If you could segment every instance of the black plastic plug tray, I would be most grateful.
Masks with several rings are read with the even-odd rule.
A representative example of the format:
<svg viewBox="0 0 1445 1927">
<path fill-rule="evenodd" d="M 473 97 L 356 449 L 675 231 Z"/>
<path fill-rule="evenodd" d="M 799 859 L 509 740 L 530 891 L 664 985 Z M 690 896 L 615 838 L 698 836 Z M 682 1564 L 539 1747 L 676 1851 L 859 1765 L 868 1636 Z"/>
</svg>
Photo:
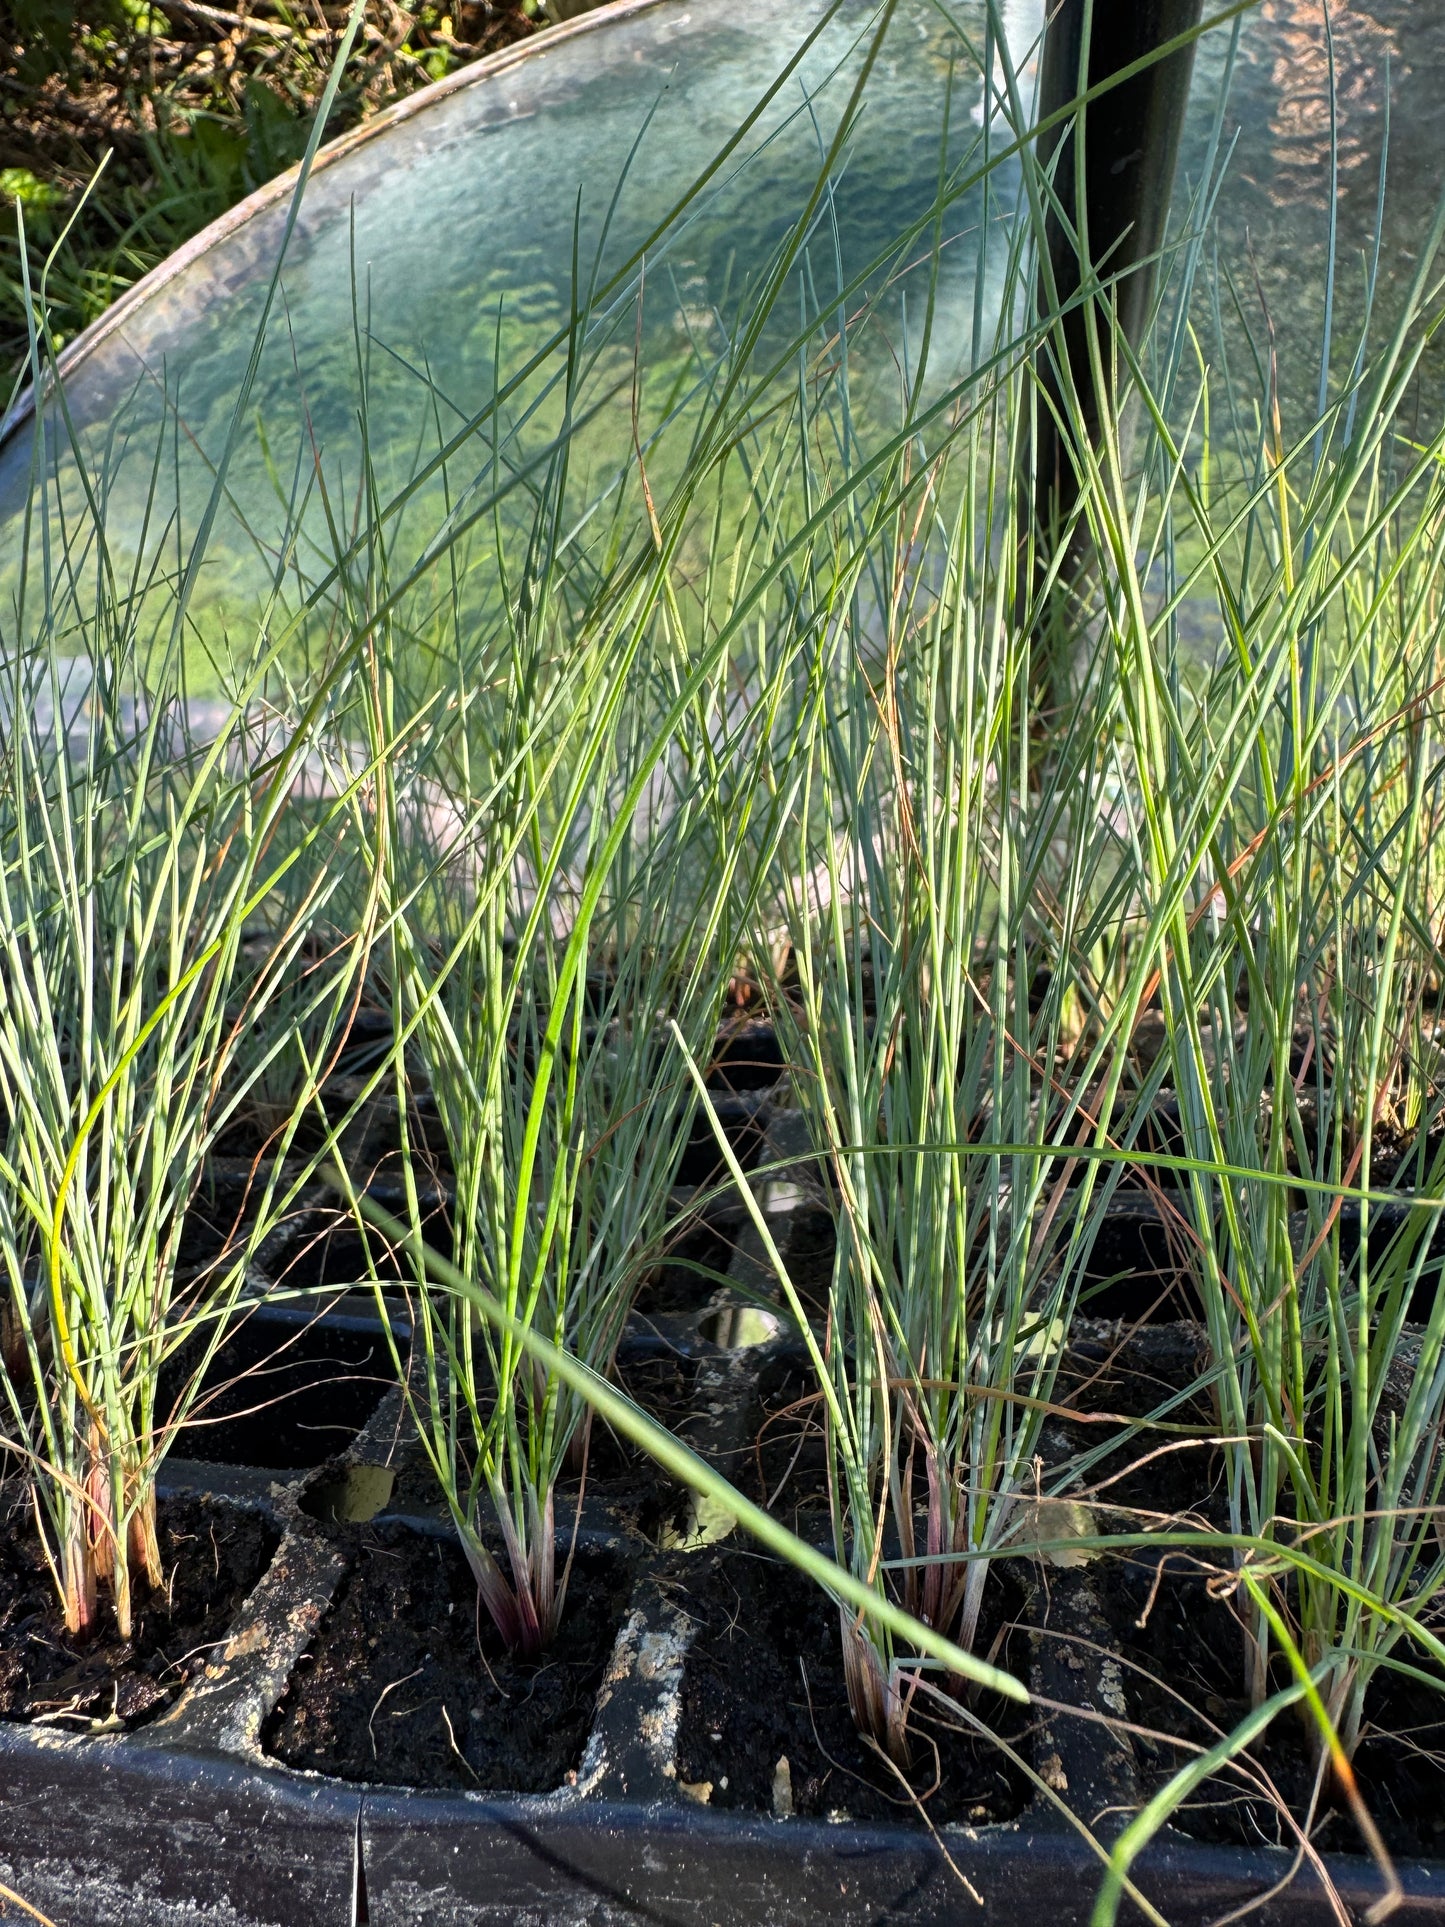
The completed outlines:
<svg viewBox="0 0 1445 1927">
<path fill-rule="evenodd" d="M 657 1927 L 736 1927 L 755 1922 L 824 1923 L 1087 1922 L 1102 1870 L 1069 1811 L 1109 1840 L 1141 1793 L 1130 1741 L 1098 1717 L 1124 1714 L 1119 1665 L 1088 1567 L 1051 1569 L 1029 1584 L 1022 1614 L 1026 1673 L 1047 1709 L 1026 1736 L 1038 1790 L 1003 1824 L 924 1826 L 904 1810 L 895 1824 L 718 1809 L 678 1772 L 678 1736 L 686 1669 L 698 1628 L 686 1590 L 690 1563 L 717 1555 L 676 1492 L 647 1512 L 602 1480 L 579 1503 L 578 1540 L 623 1564 L 630 1583 L 578 1766 L 548 1792 L 441 1791 L 358 1783 L 286 1766 L 267 1748 L 281 1705 L 346 1584 L 361 1533 L 383 1530 L 440 1541 L 450 1528 L 417 1477 L 397 1388 L 380 1392 L 385 1333 L 360 1293 L 307 1325 L 290 1306 L 258 1309 L 255 1332 L 304 1333 L 370 1385 L 349 1444 L 220 1464 L 195 1456 L 169 1461 L 167 1487 L 266 1513 L 281 1530 L 278 1551 L 205 1671 L 157 1721 L 129 1733 L 89 1736 L 12 1723 L 0 1727 L 0 1879 L 65 1927 L 115 1923 L 277 1927 L 326 1922 L 415 1927 L 415 1923 L 653 1923 Z M 767 1387 L 785 1376 L 797 1345 L 763 1311 L 769 1281 L 756 1231 L 724 1202 L 712 1209 L 710 1254 L 694 1303 L 641 1318 L 624 1351 L 632 1360 L 676 1359 L 689 1406 L 679 1421 L 695 1447 L 744 1483 Z M 1171 1923 L 1206 1923 L 1252 1903 L 1254 1920 L 1298 1927 L 1339 1919 L 1336 1902 L 1358 1917 L 1380 1896 L 1380 1875 L 1364 1854 L 1332 1854 L 1288 1880 L 1289 1851 L 1207 1845 L 1166 1828 L 1134 1869 L 1140 1889 Z M 821 1203 L 803 1175 L 771 1193 L 778 1240 L 817 1260 Z M 1401 1861 L 1406 1916 L 1445 1921 L 1445 1862 Z M 1138 1337 L 1162 1371 L 1190 1351 L 1188 1326 L 1155 1326 Z M 1121 1327 L 1094 1323 L 1081 1332 L 1081 1371 L 1117 1352 Z M 728 1250 L 727 1283 L 715 1283 L 719 1239 Z M 797 1142 L 783 1124 L 768 1150 Z"/>
</svg>

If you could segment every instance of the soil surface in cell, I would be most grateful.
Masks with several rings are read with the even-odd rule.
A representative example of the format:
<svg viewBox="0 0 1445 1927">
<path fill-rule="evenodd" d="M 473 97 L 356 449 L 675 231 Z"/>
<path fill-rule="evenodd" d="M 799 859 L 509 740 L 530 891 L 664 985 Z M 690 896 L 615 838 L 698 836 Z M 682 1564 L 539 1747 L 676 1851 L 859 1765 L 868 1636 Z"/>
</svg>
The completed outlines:
<svg viewBox="0 0 1445 1927">
<path fill-rule="evenodd" d="M 296 1102 L 263 1103 L 258 1100 L 249 1102 L 238 1110 L 217 1133 L 210 1147 L 212 1156 L 229 1161 L 257 1162 L 263 1169 L 280 1150 L 296 1108 Z M 321 1121 L 309 1112 L 304 1112 L 291 1138 L 289 1149 L 293 1155 L 311 1155 L 326 1144 L 325 1128 Z"/>
<path fill-rule="evenodd" d="M 176 1252 L 177 1266 L 188 1271 L 222 1262 L 241 1247 L 264 1198 L 268 1169 L 245 1159 L 208 1158 L 184 1217 Z"/>
<path fill-rule="evenodd" d="M 1162 1190 L 1151 1193 L 1126 1191 L 1117 1193 L 1095 1226 L 1078 1274 L 1079 1309 L 1085 1316 L 1135 1325 L 1166 1325 L 1200 1318 L 1201 1302 L 1191 1256 L 1192 1233 L 1187 1213 Z"/>
<path fill-rule="evenodd" d="M 710 1089 L 737 1092 L 774 1089 L 787 1069 L 778 1037 L 770 1024 L 745 1018 L 725 1027 L 719 1034 L 706 1080 Z"/>
<path fill-rule="evenodd" d="M 304 1307 L 267 1308 L 264 1304 L 237 1318 L 208 1365 L 177 1437 L 178 1455 L 212 1464 L 253 1465 L 271 1470 L 294 1471 L 319 1464 L 348 1444 L 395 1381 L 395 1363 L 381 1323 L 347 1316 L 328 1317 Z M 200 1339 L 181 1351 L 162 1373 L 160 1395 L 163 1412 L 182 1394 L 203 1354 Z M 398 1340 L 405 1356 L 405 1335 Z"/>
<path fill-rule="evenodd" d="M 541 1659 L 524 1661 L 508 1656 L 479 1602 L 475 1582 L 456 1544 L 384 1525 L 355 1534 L 352 1568 L 329 1615 L 302 1660 L 265 1737 L 266 1750 L 288 1764 L 355 1781 L 429 1788 L 482 1788 L 500 1792 L 537 1793 L 559 1788 L 580 1764 L 600 1684 L 630 1592 L 626 1562 L 602 1552 L 579 1550 L 573 1566 L 561 1632 Z"/>
<path fill-rule="evenodd" d="M 636 1318 L 645 1327 L 649 1318 L 693 1313 L 704 1309 L 723 1286 L 741 1228 L 741 1219 L 698 1222 L 674 1237 L 662 1262 L 642 1286 L 634 1308 Z"/>
<path fill-rule="evenodd" d="M 808 1363 L 784 1352 L 766 1364 L 759 1380 L 756 1403 L 749 1422 L 749 1449 L 742 1472 L 743 1491 L 798 1530 L 806 1530 L 809 1516 L 827 1516 L 826 1450 L 822 1402 L 815 1375 Z"/>
<path fill-rule="evenodd" d="M 684 1672 L 677 1750 L 677 1776 L 712 1806 L 819 1816 L 841 1811 L 855 1819 L 922 1825 L 920 1801 L 933 1825 L 956 1820 L 977 1825 L 1007 1820 L 1022 1811 L 1029 1798 L 1029 1782 L 998 1748 L 967 1730 L 934 1702 L 919 1702 L 914 1715 L 913 1764 L 906 1784 L 859 1738 L 850 1713 L 844 1681 L 838 1609 L 810 1581 L 760 1555 L 728 1550 L 697 1557 L 681 1602 L 699 1625 Z M 987 1595 L 977 1649 L 1014 1669 L 1027 1663 L 1026 1640 L 1011 1629 L 1022 1603 L 1002 1584 Z M 971 1709 L 1028 1758 L 1026 1709 L 984 1694 Z"/>
<path fill-rule="evenodd" d="M 614 1433 L 602 1420 L 593 1420 L 583 1462 L 580 1438 L 556 1486 L 555 1515 L 560 1525 L 569 1526 L 581 1500 L 603 1506 L 617 1524 L 656 1539 L 686 1506 L 686 1496 L 645 1453 Z M 665 1347 L 638 1349 L 625 1342 L 611 1375 L 620 1388 L 644 1410 L 675 1434 L 692 1412 L 695 1364 Z M 429 1463 L 401 1430 L 394 1460 L 395 1480 L 387 1510 L 411 1517 L 446 1514 L 443 1492 Z"/>
<path fill-rule="evenodd" d="M 834 1273 L 837 1238 L 833 1215 L 826 1207 L 807 1203 L 793 1214 L 785 1255 L 789 1278 L 809 1318 L 820 1324 L 826 1320 Z"/>
<path fill-rule="evenodd" d="M 266 1570 L 280 1540 L 274 1525 L 256 1514 L 192 1498 L 174 1498 L 159 1505 L 158 1538 L 166 1586 L 153 1592 L 138 1575 L 134 1581 L 135 1612 L 131 1639 L 121 1639 L 103 1591 L 100 1630 L 84 1642 L 67 1633 L 51 1575 L 28 1508 L 12 1505 L 0 1526 L 0 1718 L 47 1723 L 64 1732 L 113 1731 L 140 1725 L 160 1714 L 213 1656 L 213 1649 L 228 1637 L 241 1604 Z"/>
<path fill-rule="evenodd" d="M 1112 1530 L 1140 1530 L 1187 1517 L 1213 1525 L 1223 1525 L 1224 1457 L 1214 1441 L 1218 1422 L 1208 1395 L 1195 1389 L 1207 1365 L 1207 1342 L 1200 1328 L 1186 1323 L 1132 1329 L 1079 1319 L 1054 1384 L 1052 1402 L 1079 1416 L 1050 1420 L 1044 1450 L 1049 1461 L 1076 1457 L 1083 1467 L 1074 1495 L 1114 1513 Z"/>
<path fill-rule="evenodd" d="M 1155 1791 L 1186 1758 L 1182 1742 L 1207 1747 L 1246 1717 L 1243 1629 L 1229 1602 L 1210 1596 L 1206 1575 L 1178 1554 L 1159 1578 L 1157 1556 L 1096 1567 L 1095 1587 L 1126 1663 L 1125 1680 L 1142 1792 Z M 1384 1671 L 1376 1677 L 1366 1703 L 1366 1727 L 1354 1761 L 1360 1791 L 1389 1849 L 1402 1856 L 1441 1857 L 1445 1848 L 1445 1703 L 1415 1682 Z M 1304 1823 L 1316 1793 L 1316 1760 L 1304 1714 L 1287 1709 L 1241 1760 L 1241 1771 L 1222 1774 L 1205 1783 L 1173 1817 L 1174 1827 L 1202 1841 L 1255 1846 L 1265 1843 L 1294 1849 L 1299 1838 L 1280 1805 Z M 1321 1850 L 1359 1854 L 1365 1848 L 1341 1793 L 1327 1775 L 1320 1787 L 1311 1838 Z M 1401 1656 L 1421 1665 L 1416 1654 L 1401 1650 Z M 1156 1737 L 1139 1737 L 1138 1726 Z"/>
<path fill-rule="evenodd" d="M 737 1093 L 720 1091 L 710 1094 L 709 1113 L 695 1116 L 672 1180 L 673 1185 L 708 1188 L 728 1183 L 728 1166 L 717 1144 L 715 1124 L 721 1128 L 739 1165 L 745 1172 L 755 1169 L 762 1157 L 768 1119 L 767 1093 L 755 1091 Z"/>
</svg>

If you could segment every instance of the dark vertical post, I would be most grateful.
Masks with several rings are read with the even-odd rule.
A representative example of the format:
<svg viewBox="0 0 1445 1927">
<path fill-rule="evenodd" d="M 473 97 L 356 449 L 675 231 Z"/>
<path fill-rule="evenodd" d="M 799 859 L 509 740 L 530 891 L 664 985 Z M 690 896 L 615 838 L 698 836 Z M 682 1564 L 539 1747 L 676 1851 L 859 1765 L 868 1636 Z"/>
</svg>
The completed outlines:
<svg viewBox="0 0 1445 1927">
<path fill-rule="evenodd" d="M 1076 139 L 1082 126 L 1085 201 L 1083 229 L 1094 269 L 1109 282 L 1117 322 L 1131 344 L 1138 345 L 1155 291 L 1154 258 L 1164 238 L 1193 61 L 1193 40 L 1087 102 L 1081 112 L 1040 138 L 1040 160 L 1053 168 L 1053 182 L 1062 213 L 1050 208 L 1046 240 L 1054 298 L 1064 308 L 1077 294 L 1083 277 L 1074 237 L 1078 232 Z M 1198 25 L 1203 0 L 1068 0 L 1052 0 L 1044 39 L 1039 88 L 1040 120 L 1060 112 L 1081 95 Z M 1077 476 L 1047 406 L 1040 400 L 1032 502 L 1042 573 L 1077 499 Z M 1046 395 L 1057 407 L 1062 385 L 1057 357 L 1066 357 L 1084 428 L 1093 440 L 1110 395 L 1095 392 L 1082 306 L 1073 308 L 1040 356 L 1039 374 Z M 1108 329 L 1099 330 L 1106 384 L 1111 378 Z M 1050 300 L 1044 284 L 1040 305 L 1048 313 Z"/>
</svg>

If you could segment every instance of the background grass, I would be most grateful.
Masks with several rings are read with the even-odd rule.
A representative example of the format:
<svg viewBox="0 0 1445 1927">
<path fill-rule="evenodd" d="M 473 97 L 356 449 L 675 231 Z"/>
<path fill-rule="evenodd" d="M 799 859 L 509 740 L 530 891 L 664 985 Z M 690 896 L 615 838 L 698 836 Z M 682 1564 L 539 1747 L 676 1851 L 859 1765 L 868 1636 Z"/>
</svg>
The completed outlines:
<svg viewBox="0 0 1445 1927">
<path fill-rule="evenodd" d="M 238 0 L 231 6 L 191 0 L 11 0 L 0 13 L 0 355 L 7 389 L 25 364 L 27 331 L 20 267 L 20 204 L 34 277 L 62 233 L 66 237 L 49 277 L 52 344 L 60 348 L 137 279 L 250 191 L 299 160 L 343 30 L 348 8 L 318 0 Z M 325 132 L 332 137 L 452 70 L 531 32 L 548 18 L 544 0 L 368 0 L 363 27 Z"/>
</svg>

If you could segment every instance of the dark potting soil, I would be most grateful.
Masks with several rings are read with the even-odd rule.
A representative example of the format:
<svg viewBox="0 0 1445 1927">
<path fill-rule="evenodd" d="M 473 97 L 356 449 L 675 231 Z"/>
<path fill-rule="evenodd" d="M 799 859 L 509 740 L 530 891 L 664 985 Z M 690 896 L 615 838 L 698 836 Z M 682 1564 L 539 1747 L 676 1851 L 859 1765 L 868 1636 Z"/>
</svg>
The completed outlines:
<svg viewBox="0 0 1445 1927">
<path fill-rule="evenodd" d="M 670 1432 L 677 1433 L 691 1414 L 696 1380 L 696 1362 L 664 1347 L 634 1347 L 625 1342 L 614 1366 L 613 1377 L 622 1391 Z M 646 1471 L 650 1477 L 656 1462 L 601 1422 L 594 1422 L 588 1451 L 587 1482 L 635 1478 L 639 1471 Z"/>
<path fill-rule="evenodd" d="M 647 1455 L 613 1433 L 603 1422 L 594 1420 L 587 1449 L 585 1487 L 578 1466 L 564 1473 L 557 1486 L 554 1514 L 560 1526 L 570 1527 L 580 1496 L 605 1502 L 616 1523 L 656 1538 L 684 1502 L 684 1496 Z M 635 1348 L 625 1343 L 613 1373 L 618 1384 L 633 1400 L 674 1434 L 691 1414 L 696 1371 L 695 1363 L 664 1347 Z M 399 1431 L 394 1483 L 386 1509 L 394 1514 L 445 1516 L 445 1501 L 433 1471 L 404 1428 Z"/>
<path fill-rule="evenodd" d="M 1070 1454 L 1095 1453 L 1115 1439 L 1120 1442 L 1084 1474 L 1078 1494 L 1094 1504 L 1147 1516 L 1149 1522 L 1186 1513 L 1213 1520 L 1219 1509 L 1223 1456 L 1212 1442 L 1217 1423 L 1207 1396 L 1197 1392 L 1173 1404 L 1162 1423 L 1178 1431 L 1144 1427 L 1130 1433 L 1126 1421 L 1148 1417 L 1196 1383 L 1205 1363 L 1204 1334 L 1191 1325 L 1153 1326 L 1121 1334 L 1104 1326 L 1094 1338 L 1082 1324 L 1062 1361 L 1054 1389 L 1054 1401 L 1080 1416 L 1051 1423 L 1049 1433 Z"/>
<path fill-rule="evenodd" d="M 1174 1739 L 1207 1746 L 1246 1717 L 1243 1632 L 1229 1602 L 1210 1596 L 1206 1575 L 1176 1553 L 1155 1586 L 1158 1558 L 1112 1562 L 1096 1570 L 1095 1587 L 1126 1662 L 1124 1675 L 1130 1720 L 1157 1737 L 1133 1737 L 1143 1793 L 1153 1793 L 1186 1757 Z M 1353 1762 L 1361 1793 L 1389 1849 L 1402 1856 L 1445 1856 L 1445 1679 L 1439 1696 L 1400 1675 L 1378 1674 L 1366 1702 L 1366 1729 Z M 1233 1772 L 1210 1779 L 1175 1815 L 1171 1825 L 1197 1839 L 1223 1844 L 1296 1846 L 1296 1835 L 1266 1790 Z M 1305 1714 L 1290 1709 L 1276 1719 L 1244 1759 L 1245 1772 L 1263 1773 L 1300 1823 L 1306 1819 L 1314 1793 L 1316 1770 Z M 1366 1850 L 1344 1800 L 1328 1778 L 1319 1796 L 1312 1838 L 1321 1850 L 1356 1853 Z"/>
<path fill-rule="evenodd" d="M 780 1081 L 786 1068 L 780 1043 L 771 1024 L 745 1018 L 724 1028 L 719 1034 L 706 1078 L 709 1089 L 737 1092 L 771 1089 Z"/>
<path fill-rule="evenodd" d="M 651 1317 L 688 1314 L 703 1309 L 719 1291 L 731 1261 L 741 1226 L 740 1218 L 698 1222 L 675 1239 L 660 1265 L 642 1287 L 635 1303 L 635 1317 L 644 1324 Z"/>
<path fill-rule="evenodd" d="M 405 1153 L 402 1148 L 403 1136 L 394 1102 L 386 1094 L 376 1099 L 358 1129 L 354 1150 L 355 1173 L 369 1184 L 400 1184 L 404 1163 L 409 1161 L 415 1176 L 450 1186 L 454 1178 L 450 1145 L 432 1093 L 425 1086 L 414 1089 L 408 1102 Z"/>
<path fill-rule="evenodd" d="M 711 1095 L 710 1106 L 742 1170 L 751 1172 L 760 1162 L 765 1144 L 768 1115 L 767 1092 L 754 1090 L 738 1093 L 719 1091 Z M 703 1112 L 695 1117 L 672 1181 L 674 1185 L 708 1188 L 727 1182 L 727 1166 L 718 1147 L 712 1119 Z"/>
<path fill-rule="evenodd" d="M 1420 1269 L 1411 1290 L 1406 1318 L 1413 1323 L 1428 1323 L 1441 1287 L 1442 1268 L 1445 1264 L 1445 1227 L 1430 1224 L 1421 1213 L 1412 1213 L 1404 1203 L 1372 1206 L 1368 1235 L 1361 1237 L 1361 1209 L 1357 1200 L 1345 1200 L 1338 1214 L 1341 1271 L 1347 1281 L 1357 1289 L 1362 1245 L 1378 1287 L 1383 1266 L 1391 1259 L 1404 1271 L 1418 1262 Z"/>
<path fill-rule="evenodd" d="M 384 1525 L 355 1535 L 352 1567 L 331 1610 L 301 1662 L 264 1738 L 265 1750 L 290 1765 L 364 1783 L 535 1793 L 556 1789 L 578 1768 L 593 1718 L 595 1699 L 631 1591 L 628 1567 L 616 1555 L 583 1547 L 574 1560 L 562 1628 L 551 1649 L 535 1662 L 510 1658 L 478 1601 L 476 1585 L 456 1543 Z"/>
<path fill-rule="evenodd" d="M 176 1256 L 177 1266 L 186 1271 L 213 1264 L 242 1242 L 245 1230 L 254 1219 L 265 1190 L 267 1171 L 247 1159 L 209 1158 L 183 1220 Z"/>
<path fill-rule="evenodd" d="M 321 1308 L 298 1305 L 275 1307 L 262 1304 L 237 1318 L 210 1362 L 177 1443 L 178 1455 L 212 1464 L 253 1465 L 287 1472 L 318 1465 L 345 1448 L 396 1381 L 395 1362 L 382 1325 L 375 1318 L 322 1315 Z M 160 1391 L 162 1411 L 178 1396 L 200 1358 L 200 1339 L 163 1370 Z M 409 1340 L 403 1330 L 396 1335 L 404 1358 Z"/>
<path fill-rule="evenodd" d="M 1400 1188 L 1415 1188 L 1427 1185 L 1445 1147 L 1445 1135 L 1439 1128 L 1439 1118 L 1429 1120 L 1435 1127 L 1412 1135 L 1376 1137 L 1372 1148 L 1371 1185 L 1393 1184 Z"/>
<path fill-rule="evenodd" d="M 1159 1091 L 1131 1140 L 1144 1166 L 1151 1157 L 1187 1155 L 1187 1148 L 1181 1125 L 1178 1101 L 1173 1091 L 1166 1088 Z M 1178 1172 L 1167 1170 L 1149 1172 L 1149 1182 L 1167 1189 L 1179 1183 Z M 1121 1182 L 1123 1188 L 1131 1189 L 1146 1183 L 1142 1173 L 1126 1169 Z M 1131 1100 L 1121 1099 L 1122 1110 Z"/>
<path fill-rule="evenodd" d="M 300 1214 L 266 1241 L 258 1255 L 259 1267 L 271 1281 L 291 1290 L 356 1287 L 360 1296 L 372 1297 L 371 1266 L 383 1283 L 392 1284 L 415 1279 L 411 1262 L 374 1227 L 359 1228 L 349 1213 L 330 1209 L 316 1209 Z"/>
<path fill-rule="evenodd" d="M 294 1112 L 295 1104 L 286 1102 L 265 1103 L 258 1100 L 241 1107 L 216 1136 L 211 1147 L 213 1156 L 227 1160 L 268 1163 L 278 1150 Z M 326 1141 L 325 1127 L 319 1118 L 309 1113 L 303 1116 L 292 1139 L 292 1151 L 298 1154 L 311 1154 L 321 1149 Z"/>
<path fill-rule="evenodd" d="M 240 1606 L 266 1570 L 279 1542 L 279 1532 L 266 1518 L 218 1502 L 179 1497 L 160 1502 L 157 1537 L 166 1579 L 165 1589 L 152 1592 L 136 1578 L 132 1638 L 121 1640 L 107 1604 L 96 1636 L 82 1643 L 67 1633 L 48 1566 L 27 1507 L 14 1506 L 0 1528 L 0 1718 L 44 1722 L 67 1732 L 112 1731 L 144 1725 L 169 1706 L 228 1636 Z"/>
<path fill-rule="evenodd" d="M 1080 1280 L 1079 1309 L 1084 1315 L 1134 1324 L 1167 1324 L 1200 1316 L 1199 1290 L 1191 1268 L 1188 1217 L 1167 1197 L 1131 1191 L 1116 1194 L 1097 1228 Z"/>
<path fill-rule="evenodd" d="M 741 1478 L 745 1493 L 797 1529 L 811 1516 L 827 1513 L 826 1452 L 821 1399 L 812 1367 L 784 1354 L 769 1363 L 759 1378 L 757 1399 L 749 1424 L 749 1447 Z"/>
<path fill-rule="evenodd" d="M 785 1256 L 790 1279 L 809 1317 L 821 1323 L 826 1319 L 834 1272 L 837 1237 L 833 1213 L 821 1205 L 804 1205 L 794 1213 Z"/>
<path fill-rule="evenodd" d="M 785 1782 L 794 1814 L 817 1816 L 840 1811 L 857 1820 L 922 1825 L 917 1799 L 934 1825 L 954 1820 L 979 1824 L 1007 1820 L 1023 1810 L 1031 1791 L 1025 1777 L 996 1746 L 948 1722 L 933 1702 L 920 1700 L 915 1710 L 912 1795 L 858 1736 L 849 1710 L 842 1664 L 838 1610 L 811 1582 L 764 1556 L 721 1549 L 690 1561 L 683 1604 L 699 1625 L 684 1670 L 676 1759 L 679 1778 L 716 1807 L 777 1811 L 777 1789 Z M 1006 1666 L 1027 1664 L 1025 1636 L 1008 1633 L 1022 1603 L 1002 1581 L 986 1597 L 978 1647 Z M 971 1709 L 1029 1757 L 1023 1710 L 985 1694 Z"/>
<path fill-rule="evenodd" d="M 1082 1318 L 1076 1320 L 1057 1380 L 1055 1398 L 1092 1413 L 1110 1409 L 1128 1417 L 1146 1417 L 1173 1394 L 1192 1389 L 1208 1366 L 1208 1341 L 1201 1328 L 1187 1323 L 1132 1331 Z M 1205 1406 L 1197 1398 L 1181 1411 L 1205 1416 Z"/>
</svg>

